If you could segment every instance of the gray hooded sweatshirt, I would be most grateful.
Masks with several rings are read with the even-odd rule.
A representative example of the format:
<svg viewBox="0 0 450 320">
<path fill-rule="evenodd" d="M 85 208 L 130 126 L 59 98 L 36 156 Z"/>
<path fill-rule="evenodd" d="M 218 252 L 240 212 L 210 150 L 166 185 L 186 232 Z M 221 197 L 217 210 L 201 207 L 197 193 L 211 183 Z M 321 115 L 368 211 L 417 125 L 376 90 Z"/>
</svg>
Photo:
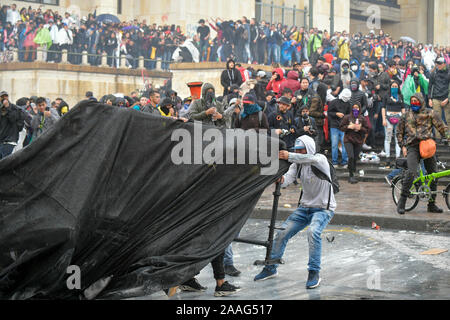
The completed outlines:
<svg viewBox="0 0 450 320">
<path fill-rule="evenodd" d="M 327 175 L 331 180 L 329 163 L 327 159 L 324 155 L 315 153 L 316 149 L 314 140 L 308 136 L 301 136 L 299 139 L 306 145 L 307 154 L 289 153 L 288 161 L 292 164 L 289 170 L 284 177 L 284 182 L 281 187 L 286 187 L 293 183 L 298 176 L 299 170 L 301 170 L 300 180 L 303 187 L 303 195 L 300 204 L 302 207 L 327 209 L 330 190 L 330 182 L 319 179 L 312 171 L 311 165 L 313 165 Z M 334 194 L 331 187 L 330 208 L 328 209 L 334 212 L 337 206 Z"/>
</svg>

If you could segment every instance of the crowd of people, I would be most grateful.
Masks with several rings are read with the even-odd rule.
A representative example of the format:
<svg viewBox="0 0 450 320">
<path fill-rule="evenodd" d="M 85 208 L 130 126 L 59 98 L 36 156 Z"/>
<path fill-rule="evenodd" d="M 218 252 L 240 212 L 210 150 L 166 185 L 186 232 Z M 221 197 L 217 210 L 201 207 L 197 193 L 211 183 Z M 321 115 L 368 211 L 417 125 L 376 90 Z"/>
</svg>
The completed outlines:
<svg viewBox="0 0 450 320">
<path fill-rule="evenodd" d="M 285 186 L 296 181 L 299 176 L 305 187 L 300 206 L 288 220 L 276 239 L 272 259 L 280 259 L 290 238 L 309 224 L 308 238 L 311 245 L 307 289 L 319 286 L 321 232 L 333 216 L 336 202 L 328 181 L 317 177 L 311 167 L 316 166 L 331 180 L 331 170 L 324 155 L 331 151 L 332 166 L 348 169 L 350 184 L 358 183 L 356 167 L 361 151 L 374 150 L 382 137 L 386 166 L 390 166 L 397 157 L 407 157 L 409 169 L 398 208 L 400 215 L 405 213 L 404 206 L 420 157 L 419 142 L 429 139 L 440 139 L 446 144 L 450 138 L 447 124 L 450 120 L 450 90 L 449 49 L 415 46 L 392 40 L 387 34 L 372 32 L 368 35 L 356 34 L 351 37 L 345 32 L 332 35 L 312 29 L 307 34 L 303 28 L 296 29 L 243 18 L 237 22 L 216 20 L 208 24 L 217 31 L 217 37 L 210 41 L 210 28 L 201 19 L 196 42 L 200 61 L 211 60 L 226 61 L 226 68 L 220 76 L 221 89 L 204 82 L 199 99 L 180 97 L 171 88 L 171 82 L 158 89 L 149 85 L 144 90 L 130 93 L 105 95 L 98 100 L 103 104 L 185 121 L 197 120 L 211 126 L 260 130 L 269 129 L 283 141 L 286 149 L 280 152 L 280 158 L 292 163 L 291 169 L 279 182 Z M 164 56 L 168 39 L 183 41 L 181 30 L 174 26 L 166 29 L 142 23 L 99 25 L 94 14 L 81 21 L 75 35 L 68 27 L 75 23 L 67 13 L 63 18 L 53 11 L 20 10 L 19 19 L 11 21 L 10 11 L 4 9 L 0 19 L 8 45 L 22 38 L 20 46 L 29 47 L 28 36 L 35 31 L 34 43 L 47 24 L 65 39 L 79 37 L 82 49 L 105 50 L 110 54 L 125 42 L 125 54 Z M 19 98 L 15 104 L 10 101 L 8 93 L 3 91 L 0 95 L 0 159 L 31 143 L 69 111 L 69 106 L 60 97 L 53 102 L 43 97 Z M 225 274 L 236 276 L 241 272 L 233 266 L 233 254 L 231 246 L 211 262 L 217 286 L 214 295 L 221 296 L 236 293 L 240 288 L 225 281 Z M 267 266 L 255 277 L 255 281 L 264 280 L 276 275 L 277 265 Z M 193 278 L 180 286 L 183 290 L 203 292 L 206 288 Z M 267 63 L 274 67 L 271 72 L 241 65 L 248 62 Z M 436 157 L 425 160 L 427 173 L 437 172 Z M 443 211 L 435 205 L 435 196 L 429 200 L 428 211 L 436 214 Z M 32 51 L 26 49 L 22 59 L 33 59 Z M 162 50 L 149 49 L 161 41 L 165 43 Z M 86 92 L 86 99 L 97 101 L 92 92 Z M 287 42 L 292 46 L 286 55 L 283 47 Z M 108 63 L 114 67 L 116 61 L 112 56 Z M 127 26 L 130 31 L 118 36 Z M 395 154 L 390 154 L 393 141 Z M 49 53 L 48 59 L 57 59 Z"/>
<path fill-rule="evenodd" d="M 402 60 L 411 61 L 417 65 L 422 65 L 428 70 L 432 69 L 437 58 L 442 57 L 448 65 L 450 61 L 450 47 L 416 44 L 412 39 L 396 40 L 381 30 L 377 34 L 372 30 L 367 36 L 359 32 L 352 35 L 345 31 L 332 34 L 312 27 L 308 32 L 304 27 L 290 26 L 243 17 L 239 20 L 201 19 L 195 35 L 189 36 L 184 34 L 180 26 L 172 25 L 159 26 L 155 23 L 136 20 L 120 22 L 100 19 L 95 12 L 82 17 L 66 12 L 64 14 L 42 7 L 35 9 L 31 7 L 18 9 L 16 3 L 10 6 L 2 5 L 0 11 L 0 52 L 10 52 L 14 48 L 19 49 L 19 61 L 32 61 L 36 59 L 36 50 L 39 46 L 45 51 L 45 60 L 49 62 L 60 62 L 62 49 L 69 50 L 69 63 L 80 64 L 82 60 L 81 55 L 84 50 L 89 54 L 88 62 L 92 65 L 100 65 L 102 53 L 106 53 L 108 57 L 107 62 L 110 67 L 120 66 L 120 56 L 126 56 L 126 65 L 130 68 L 137 68 L 139 57 L 145 57 L 145 68 L 154 69 L 159 58 L 162 62 L 162 70 L 168 70 L 171 62 L 227 61 L 232 59 L 240 63 L 270 65 L 277 63 L 284 67 L 291 67 L 295 62 L 299 63 L 303 60 L 309 60 L 314 66 L 321 55 L 329 62 L 347 60 L 360 65 L 367 61 L 388 62 L 398 55 Z M 9 60 L 4 53 L 2 60 Z M 210 32 L 215 30 L 215 36 Z"/>
</svg>

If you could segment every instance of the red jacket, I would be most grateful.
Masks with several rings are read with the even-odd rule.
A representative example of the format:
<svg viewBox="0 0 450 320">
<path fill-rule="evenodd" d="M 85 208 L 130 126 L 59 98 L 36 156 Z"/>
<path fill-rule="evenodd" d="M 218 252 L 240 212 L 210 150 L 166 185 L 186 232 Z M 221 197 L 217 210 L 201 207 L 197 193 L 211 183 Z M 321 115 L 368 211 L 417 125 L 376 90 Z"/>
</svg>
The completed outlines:
<svg viewBox="0 0 450 320">
<path fill-rule="evenodd" d="M 291 89 L 293 96 L 296 91 L 301 89 L 301 86 L 299 81 L 298 80 L 299 76 L 297 71 L 289 71 L 289 72 L 286 79 L 282 82 L 280 86 L 280 90 L 279 95 L 281 95 L 284 89 L 287 88 Z"/>
<path fill-rule="evenodd" d="M 280 87 L 282 83 L 285 79 L 284 78 L 284 74 L 282 69 L 281 68 L 277 68 L 272 74 L 273 74 L 277 73 L 279 76 L 279 80 L 271 80 L 268 84 L 266 88 L 266 91 L 274 91 L 277 95 L 278 96 L 281 94 Z"/>
</svg>

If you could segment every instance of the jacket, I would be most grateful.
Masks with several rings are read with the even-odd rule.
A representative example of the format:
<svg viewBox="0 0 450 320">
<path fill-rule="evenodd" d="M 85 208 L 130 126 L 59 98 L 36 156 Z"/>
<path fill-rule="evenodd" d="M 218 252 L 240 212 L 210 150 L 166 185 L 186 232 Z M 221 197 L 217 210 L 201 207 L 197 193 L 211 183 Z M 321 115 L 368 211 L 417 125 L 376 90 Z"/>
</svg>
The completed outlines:
<svg viewBox="0 0 450 320">
<path fill-rule="evenodd" d="M 50 108 L 51 116 L 47 118 L 43 114 L 39 113 L 33 117 L 31 125 L 32 126 L 33 134 L 33 139 L 35 139 L 42 135 L 42 134 L 53 126 L 59 119 L 60 118 L 57 111 L 53 108 Z"/>
<path fill-rule="evenodd" d="M 281 138 L 286 144 L 288 149 L 294 147 L 297 131 L 297 127 L 295 126 L 295 122 L 292 113 L 287 110 L 285 114 L 280 111 L 278 110 L 271 114 L 268 119 L 270 129 L 281 129 L 289 131 L 294 128 L 295 134 L 290 133 L 282 138 Z"/>
<path fill-rule="evenodd" d="M 334 194 L 329 182 L 320 179 L 312 172 L 311 165 L 313 165 L 327 175 L 331 181 L 330 168 L 327 158 L 321 154 L 316 154 L 316 148 L 314 140 L 311 137 L 303 136 L 299 138 L 305 145 L 307 150 L 307 154 L 289 153 L 288 161 L 292 164 L 287 172 L 284 176 L 284 182 L 281 187 L 287 187 L 295 181 L 299 175 L 303 189 L 303 195 L 300 202 L 300 206 L 307 208 L 314 208 L 327 209 L 329 196 L 330 198 L 330 211 L 334 212 L 337 206 Z"/>
<path fill-rule="evenodd" d="M 305 135 L 309 136 L 313 138 L 317 136 L 317 128 L 315 120 L 311 117 L 308 117 L 308 120 L 303 119 L 302 115 L 299 117 L 295 118 L 295 124 L 298 129 L 297 132 L 297 136 L 299 137 Z M 306 131 L 305 132 L 304 127 L 308 125 L 308 121 L 309 121 L 310 131 Z"/>
<path fill-rule="evenodd" d="M 450 138 L 448 128 L 441 119 L 441 116 L 433 110 L 427 108 L 422 94 L 418 93 L 413 95 L 421 102 L 422 106 L 419 113 L 414 113 L 410 108 L 402 117 L 397 128 L 397 137 L 400 147 L 417 146 L 421 141 L 433 138 L 433 126 L 443 136 Z"/>
<path fill-rule="evenodd" d="M 281 93 L 280 89 L 281 85 L 284 80 L 284 74 L 282 69 L 280 68 L 278 68 L 273 71 L 279 75 L 279 80 L 270 80 L 266 88 L 267 91 L 274 91 L 277 95 L 277 97 L 280 97 Z"/>
<path fill-rule="evenodd" d="M 344 143 L 350 143 L 354 144 L 363 145 L 365 139 L 365 135 L 369 132 L 368 124 L 365 117 L 360 114 L 356 119 L 353 114 L 350 114 L 345 116 L 342 120 L 340 124 L 339 131 L 345 132 L 344 139 Z M 352 123 L 356 123 L 357 119 L 362 126 L 360 131 L 356 131 L 347 127 Z"/>
<path fill-rule="evenodd" d="M 446 68 L 441 71 L 437 69 L 432 74 L 430 78 L 429 85 L 428 95 L 430 99 L 444 100 L 448 98 L 449 93 L 450 77 L 450 71 Z"/>
<path fill-rule="evenodd" d="M 404 85 L 403 83 L 402 92 L 405 104 L 410 105 L 410 99 L 414 96 L 418 89 L 420 85 L 420 92 L 424 95 L 428 93 L 429 91 L 429 83 L 427 79 L 421 74 L 419 74 L 419 78 L 418 79 L 419 86 L 418 87 L 416 84 L 413 75 L 409 75 L 406 79 Z"/>
<path fill-rule="evenodd" d="M 202 95 L 201 99 L 198 99 L 192 102 L 188 111 L 190 119 L 203 122 L 203 123 L 215 126 L 224 127 L 226 126 L 226 121 L 225 117 L 223 104 L 218 101 L 215 98 L 212 103 L 208 107 L 206 100 L 206 94 L 209 89 L 215 90 L 212 84 L 205 83 L 202 88 Z M 214 107 L 218 113 L 222 114 L 223 118 L 217 120 L 213 122 L 212 120 L 212 116 L 206 114 L 207 109 Z"/>
<path fill-rule="evenodd" d="M 58 41 L 57 41 L 59 45 L 72 45 L 73 43 L 73 35 L 71 30 L 69 28 L 67 31 L 63 28 L 59 30 L 58 35 Z"/>
<path fill-rule="evenodd" d="M 223 71 L 221 75 L 221 85 L 224 87 L 223 96 L 225 96 L 229 94 L 228 87 L 230 87 L 234 84 L 238 85 L 239 87 L 243 82 L 242 77 L 240 71 L 235 68 L 229 68 L 229 64 L 233 61 L 231 60 L 227 62 L 226 67 L 227 65 L 226 70 Z"/>
<path fill-rule="evenodd" d="M 14 104 L 10 104 L 9 108 L 4 108 L 0 107 L 0 143 L 17 143 L 19 137 L 19 133 L 23 130 L 25 117 L 21 110 Z"/>
<path fill-rule="evenodd" d="M 339 113 L 343 113 L 345 117 L 345 115 L 349 115 L 351 112 L 352 107 L 350 103 L 351 102 L 345 102 L 340 99 L 336 99 L 331 102 L 329 106 L 328 113 L 329 128 L 336 128 L 336 129 L 340 128 L 340 123 L 343 118 L 339 118 L 336 114 Z"/>
<path fill-rule="evenodd" d="M 302 89 L 301 88 L 300 82 L 298 80 L 298 72 L 294 71 L 289 71 L 286 79 L 281 83 L 280 88 L 280 93 L 283 92 L 284 89 L 287 88 L 291 89 L 293 94 L 298 90 Z"/>
</svg>

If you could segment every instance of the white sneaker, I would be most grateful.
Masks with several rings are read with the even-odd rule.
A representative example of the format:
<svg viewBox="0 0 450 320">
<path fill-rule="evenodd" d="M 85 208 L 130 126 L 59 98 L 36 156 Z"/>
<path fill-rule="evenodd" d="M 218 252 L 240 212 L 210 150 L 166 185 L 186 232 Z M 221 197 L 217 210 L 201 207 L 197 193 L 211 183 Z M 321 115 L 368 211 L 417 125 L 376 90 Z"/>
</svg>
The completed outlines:
<svg viewBox="0 0 450 320">
<path fill-rule="evenodd" d="M 384 150 L 382 151 L 377 155 L 380 157 L 386 157 L 387 155 L 385 151 Z"/>
<path fill-rule="evenodd" d="M 372 147 L 368 146 L 367 144 L 363 144 L 362 148 L 364 151 L 368 151 L 372 150 Z"/>
</svg>

